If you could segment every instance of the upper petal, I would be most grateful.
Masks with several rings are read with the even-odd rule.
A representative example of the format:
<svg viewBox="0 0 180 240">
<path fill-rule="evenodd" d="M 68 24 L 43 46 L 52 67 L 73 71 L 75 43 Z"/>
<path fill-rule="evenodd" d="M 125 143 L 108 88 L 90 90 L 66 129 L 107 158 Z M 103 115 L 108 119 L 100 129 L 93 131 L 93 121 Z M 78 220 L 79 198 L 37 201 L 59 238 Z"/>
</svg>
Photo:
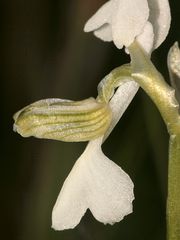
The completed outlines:
<svg viewBox="0 0 180 240">
<path fill-rule="evenodd" d="M 148 20 L 143 30 L 143 34 L 142 32 L 136 39 L 139 43 L 144 49 L 148 54 L 152 54 L 151 53 L 153 49 L 154 41 L 154 34 L 152 25 Z"/>
<path fill-rule="evenodd" d="M 90 141 L 84 152 L 77 161 L 64 183 L 57 200 L 52 213 L 52 227 L 57 230 L 61 230 L 75 227 L 80 221 L 86 210 L 89 208 L 96 219 L 104 223 L 111 223 L 117 222 L 124 218 L 128 214 L 132 212 L 132 202 L 134 198 L 133 189 L 133 183 L 127 174 L 118 166 L 106 157 L 101 150 L 102 138 Z"/>
<path fill-rule="evenodd" d="M 103 26 L 94 31 L 94 35 L 104 41 L 112 41 L 112 30 L 110 24 L 104 24 Z"/>
<path fill-rule="evenodd" d="M 147 0 L 138 0 L 134 1 L 130 0 L 115 0 L 117 4 L 114 4 L 114 13 L 112 17 L 112 30 L 113 40 L 115 44 L 118 48 L 122 48 L 124 46 L 123 45 L 127 47 L 128 46 L 134 41 L 135 37 L 139 35 L 142 32 L 145 25 L 149 16 L 149 9 L 148 5 Z"/>
<path fill-rule="evenodd" d="M 154 48 L 157 48 L 165 39 L 169 31 L 171 20 L 171 15 L 170 11 L 169 2 L 168 0 L 148 0 L 149 7 L 150 9 L 150 13 L 149 20 L 152 24 L 153 25 L 153 29 L 155 36 Z"/>
<path fill-rule="evenodd" d="M 110 22 L 109 21 L 110 16 L 113 14 L 112 1 L 113 0 L 106 2 L 87 22 L 85 25 L 84 30 L 86 32 L 88 32 L 93 31 L 97 29 L 106 23 Z"/>
</svg>

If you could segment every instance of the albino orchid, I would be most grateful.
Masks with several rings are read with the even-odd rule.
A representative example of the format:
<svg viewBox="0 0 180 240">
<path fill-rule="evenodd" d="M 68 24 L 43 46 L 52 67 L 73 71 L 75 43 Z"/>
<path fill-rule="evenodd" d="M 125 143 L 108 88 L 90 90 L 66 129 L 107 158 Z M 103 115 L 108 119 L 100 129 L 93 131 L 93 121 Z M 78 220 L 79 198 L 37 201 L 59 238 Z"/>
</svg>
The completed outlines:
<svg viewBox="0 0 180 240">
<path fill-rule="evenodd" d="M 32 136 L 40 138 L 45 138 L 66 141 L 89 141 L 88 145 L 83 153 L 77 161 L 64 183 L 57 200 L 52 213 L 52 227 L 57 230 L 73 228 L 78 224 L 88 208 L 97 220 L 106 224 L 112 224 L 119 221 L 132 212 L 132 201 L 134 200 L 133 187 L 133 183 L 127 174 L 118 166 L 106 157 L 101 150 L 101 146 L 112 130 L 130 103 L 137 91 L 139 86 L 133 80 L 129 71 L 129 66 L 125 65 L 122 69 L 120 68 L 112 72 L 101 81 L 98 87 L 98 96 L 96 100 L 91 98 L 83 101 L 75 102 L 67 100 L 53 99 L 41 100 L 22 109 L 14 115 L 15 124 L 13 129 L 25 137 Z M 85 24 L 85 32 L 94 31 L 95 35 L 105 41 L 113 41 L 118 48 L 126 47 L 127 49 L 135 40 L 149 53 L 163 42 L 168 32 L 170 24 L 170 12 L 168 0 L 110 0 L 102 6 L 94 16 Z M 120 79 L 124 79 L 123 84 L 120 84 Z M 114 94 L 114 88 L 118 88 L 116 92 Z"/>
</svg>

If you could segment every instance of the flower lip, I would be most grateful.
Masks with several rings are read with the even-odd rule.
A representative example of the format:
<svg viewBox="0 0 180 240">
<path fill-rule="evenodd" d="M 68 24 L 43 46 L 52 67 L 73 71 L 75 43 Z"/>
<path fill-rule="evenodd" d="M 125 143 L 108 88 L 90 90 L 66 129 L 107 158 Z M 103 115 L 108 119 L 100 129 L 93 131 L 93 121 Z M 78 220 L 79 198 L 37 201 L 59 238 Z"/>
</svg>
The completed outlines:
<svg viewBox="0 0 180 240">
<path fill-rule="evenodd" d="M 76 162 L 73 168 L 64 183 L 52 212 L 52 227 L 56 230 L 61 230 L 73 228 L 78 224 L 88 208 L 89 208 L 93 215 L 97 220 L 106 224 L 113 224 L 122 220 L 128 214 L 132 213 L 132 203 L 134 199 L 134 192 L 133 194 L 134 185 L 129 176 L 117 165 L 105 156 L 101 150 L 102 138 L 97 139 L 89 142 L 84 152 Z"/>
</svg>

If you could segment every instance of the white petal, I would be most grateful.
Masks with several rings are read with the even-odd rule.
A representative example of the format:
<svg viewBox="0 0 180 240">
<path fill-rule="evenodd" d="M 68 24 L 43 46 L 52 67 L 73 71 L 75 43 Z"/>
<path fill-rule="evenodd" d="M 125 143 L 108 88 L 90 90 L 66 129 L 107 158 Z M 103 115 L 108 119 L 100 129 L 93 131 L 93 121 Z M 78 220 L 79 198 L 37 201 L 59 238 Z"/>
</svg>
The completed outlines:
<svg viewBox="0 0 180 240">
<path fill-rule="evenodd" d="M 104 41 L 108 41 L 108 42 L 112 41 L 112 33 L 111 26 L 108 24 L 104 24 L 103 26 L 99 28 L 95 31 L 94 30 L 94 35 Z"/>
<path fill-rule="evenodd" d="M 84 30 L 86 32 L 88 32 L 93 31 L 97 29 L 106 23 L 108 23 L 113 10 L 112 7 L 112 1 L 108 1 L 89 19 L 85 25 Z"/>
<path fill-rule="evenodd" d="M 137 39 L 137 40 L 139 43 L 144 49 L 148 54 L 152 54 L 151 53 L 153 49 L 154 41 L 154 36 L 152 24 L 149 22 L 147 22 L 144 28 L 143 33 L 138 36 Z"/>
<path fill-rule="evenodd" d="M 87 185 L 85 172 L 86 166 L 83 165 L 86 163 L 86 155 L 84 152 L 79 159 L 78 159 L 64 183 L 56 202 L 52 212 L 52 227 L 56 230 L 61 230 L 74 228 L 80 221 L 82 217 L 85 213 L 87 209 L 87 189 L 86 187 Z M 84 161 L 81 160 L 84 159 Z"/>
<path fill-rule="evenodd" d="M 139 35 L 142 32 L 145 25 L 149 16 L 149 9 L 148 5 L 147 0 L 138 0 L 134 1 L 130 0 L 124 0 L 118 1 L 116 0 L 117 3 L 114 10 L 114 14 L 112 17 L 112 30 L 113 40 L 115 44 L 118 48 L 122 48 L 124 44 L 127 47 L 134 41 L 135 37 Z"/>
<path fill-rule="evenodd" d="M 102 138 L 100 138 L 90 142 L 84 152 L 77 161 L 65 182 L 59 195 L 53 210 L 52 217 L 52 227 L 57 230 L 61 230 L 75 227 L 80 221 L 86 210 L 89 208 L 96 219 L 104 223 L 113 223 L 121 220 L 128 214 L 132 212 L 132 202 L 134 198 L 133 189 L 133 183 L 127 174 L 118 166 L 106 157 L 101 150 Z"/>
<path fill-rule="evenodd" d="M 127 79 L 127 82 L 123 83 L 117 90 L 111 100 L 109 104 L 112 111 L 112 120 L 110 125 L 105 135 L 104 140 L 107 138 L 117 123 L 120 119 L 123 114 L 131 102 L 137 92 L 139 88 L 139 86 L 135 81 L 131 81 L 131 79 Z"/>
<path fill-rule="evenodd" d="M 171 20 L 171 16 L 169 4 L 168 0 L 148 0 L 148 2 L 150 10 L 150 14 L 149 21 L 152 23 L 155 36 L 155 39 L 154 48 L 157 48 L 165 39 L 169 31 Z"/>
<path fill-rule="evenodd" d="M 133 189 L 134 185 L 128 175 L 117 165 L 112 161 L 107 158 L 103 153 L 101 149 L 101 143 L 98 138 L 97 140 L 91 143 L 89 150 L 91 153 L 94 152 L 96 153 L 96 156 L 91 157 L 91 161 L 89 161 L 88 172 L 90 172 L 89 179 L 89 201 L 88 199 L 89 208 L 94 216 L 97 220 L 106 224 L 108 223 L 111 224 L 118 222 L 124 218 L 124 217 L 132 212 L 132 202 L 134 199 Z"/>
</svg>

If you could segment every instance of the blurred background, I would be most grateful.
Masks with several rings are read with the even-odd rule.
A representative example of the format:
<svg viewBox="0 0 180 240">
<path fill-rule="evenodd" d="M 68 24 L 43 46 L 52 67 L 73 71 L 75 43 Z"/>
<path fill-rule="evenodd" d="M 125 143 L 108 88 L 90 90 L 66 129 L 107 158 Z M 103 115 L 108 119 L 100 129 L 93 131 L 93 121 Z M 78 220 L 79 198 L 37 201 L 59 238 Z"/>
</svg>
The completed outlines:
<svg viewBox="0 0 180 240">
<path fill-rule="evenodd" d="M 165 206 L 167 191 L 167 169 L 168 137 L 165 126 L 157 110 L 149 98 L 140 90 L 119 123 L 103 146 L 103 150 L 107 156 L 123 168 L 131 177 L 135 185 L 135 191 L 134 212 L 122 221 L 112 226 L 105 226 L 95 220 L 89 211 L 85 215 L 80 223 L 75 229 L 59 232 L 54 231 L 51 227 L 51 211 L 64 181 L 71 169 L 75 161 L 80 155 L 85 147 L 86 143 L 65 143 L 56 141 L 31 138 L 23 138 L 12 130 L 13 123 L 12 116 L 19 109 L 35 101 L 46 98 L 63 98 L 75 100 L 79 100 L 97 95 L 97 83 L 114 68 L 129 61 L 129 57 L 122 51 L 118 51 L 112 43 L 105 43 L 96 38 L 92 34 L 83 33 L 83 26 L 88 19 L 106 0 L 33 0 L 29 1 L 17 0 L 0 0 L 0 18 L 1 36 L 0 40 L 1 82 L 1 204 L 1 239 L 22 240 L 104 240 L 115 239 L 138 240 L 165 240 L 166 229 L 165 224 Z M 180 38 L 179 24 L 180 20 L 180 2 L 176 0 L 171 0 L 172 20 L 171 30 L 166 41 L 153 54 L 152 59 L 156 66 L 164 75 L 168 82 L 168 73 L 166 63 L 166 58 L 169 47 Z"/>
</svg>

